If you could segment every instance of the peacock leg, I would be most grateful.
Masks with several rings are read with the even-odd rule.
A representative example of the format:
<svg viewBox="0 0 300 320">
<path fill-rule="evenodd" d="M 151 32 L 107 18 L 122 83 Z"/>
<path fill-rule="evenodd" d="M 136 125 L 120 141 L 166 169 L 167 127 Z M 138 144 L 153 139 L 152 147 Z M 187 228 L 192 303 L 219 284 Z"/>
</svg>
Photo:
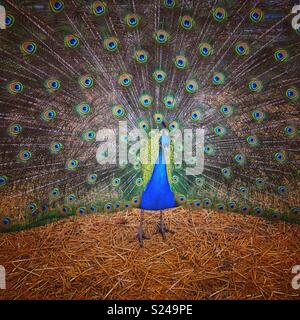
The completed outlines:
<svg viewBox="0 0 300 320">
<path fill-rule="evenodd" d="M 166 239 L 166 233 L 174 233 L 174 231 L 170 230 L 166 225 L 164 221 L 163 214 L 163 210 L 160 210 L 160 220 L 158 224 L 158 233 L 160 233 L 165 241 Z"/>
<path fill-rule="evenodd" d="M 140 222 L 139 228 L 138 229 L 137 238 L 139 242 L 141 247 L 143 247 L 143 240 L 147 240 L 150 239 L 150 238 L 146 236 L 143 229 L 144 223 L 144 211 L 145 210 L 141 209 Z"/>
</svg>

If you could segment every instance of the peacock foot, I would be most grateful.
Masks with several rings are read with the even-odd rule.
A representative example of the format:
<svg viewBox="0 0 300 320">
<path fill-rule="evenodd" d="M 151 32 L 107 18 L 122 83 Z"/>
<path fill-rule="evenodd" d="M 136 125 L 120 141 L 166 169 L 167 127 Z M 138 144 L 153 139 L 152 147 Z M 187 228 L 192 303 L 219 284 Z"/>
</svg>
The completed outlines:
<svg viewBox="0 0 300 320">
<path fill-rule="evenodd" d="M 140 247 L 143 247 L 144 245 L 143 241 L 145 240 L 149 240 L 151 238 L 147 236 L 146 236 L 144 232 L 143 228 L 139 227 L 138 232 L 136 236 L 136 237 L 140 244 Z"/>
<path fill-rule="evenodd" d="M 174 231 L 169 229 L 164 222 L 165 221 L 160 221 L 157 226 L 157 233 L 160 233 L 162 236 L 164 241 L 165 239 L 166 241 L 166 234 L 168 233 L 172 233 L 172 234 L 176 233 Z"/>
</svg>

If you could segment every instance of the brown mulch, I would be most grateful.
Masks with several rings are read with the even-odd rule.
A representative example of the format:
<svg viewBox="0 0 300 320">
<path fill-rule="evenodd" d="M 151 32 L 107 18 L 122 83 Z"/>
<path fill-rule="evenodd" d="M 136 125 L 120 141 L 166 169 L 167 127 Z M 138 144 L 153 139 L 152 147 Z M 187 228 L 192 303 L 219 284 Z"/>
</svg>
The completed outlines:
<svg viewBox="0 0 300 320">
<path fill-rule="evenodd" d="M 163 241 L 161 235 L 156 233 L 156 225 L 159 219 L 158 214 L 153 212 L 147 212 L 145 230 L 152 239 L 145 241 L 144 248 L 140 248 L 138 242 L 134 239 L 139 219 L 139 210 L 117 213 L 110 215 L 89 215 L 81 217 L 75 217 L 37 228 L 9 234 L 0 234 L 0 264 L 6 268 L 7 278 L 7 290 L 0 290 L 0 299 L 296 299 L 300 299 L 300 290 L 294 290 L 291 285 L 293 275 L 290 271 L 294 265 L 300 264 L 300 226 L 288 224 L 284 222 L 273 222 L 253 217 L 227 213 L 209 212 L 205 210 L 197 211 L 188 211 L 182 207 L 165 211 L 165 223 L 176 233 L 167 235 L 167 240 Z"/>
</svg>

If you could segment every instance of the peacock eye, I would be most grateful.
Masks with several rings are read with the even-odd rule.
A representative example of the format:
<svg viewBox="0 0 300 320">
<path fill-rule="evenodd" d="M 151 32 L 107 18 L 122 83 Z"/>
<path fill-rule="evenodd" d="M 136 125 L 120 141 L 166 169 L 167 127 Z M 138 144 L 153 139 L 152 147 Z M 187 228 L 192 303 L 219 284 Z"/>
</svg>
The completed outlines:
<svg viewBox="0 0 300 320">
<path fill-rule="evenodd" d="M 7 26 L 11 23 L 12 19 L 10 16 L 7 16 L 5 20 L 6 26 Z"/>
<path fill-rule="evenodd" d="M 74 35 L 67 35 L 64 39 L 64 43 L 66 47 L 71 48 L 76 48 L 79 44 L 80 42 L 78 37 Z"/>
<path fill-rule="evenodd" d="M 64 8 L 64 2 L 62 1 L 54 0 L 50 0 L 50 6 L 51 10 L 55 13 L 60 13 Z"/>
<path fill-rule="evenodd" d="M 138 21 L 134 18 L 131 18 L 130 20 L 130 24 L 135 25 L 137 22 Z"/>
<path fill-rule="evenodd" d="M 229 180 L 232 176 L 232 171 L 230 167 L 226 168 L 221 169 L 221 171 L 224 177 Z"/>
<path fill-rule="evenodd" d="M 23 54 L 28 56 L 34 54 L 36 52 L 37 48 L 37 44 L 34 42 L 30 41 L 26 41 L 21 44 L 21 50 Z"/>
<path fill-rule="evenodd" d="M 55 113 L 57 112 L 51 109 L 48 109 L 46 110 L 43 112 L 42 111 L 41 117 L 44 121 L 49 122 L 56 118 L 57 114 Z"/>
<path fill-rule="evenodd" d="M 232 210 L 233 209 L 235 208 L 235 205 L 231 203 L 229 206 Z"/>
<path fill-rule="evenodd" d="M 169 9 L 174 8 L 176 4 L 175 0 L 164 0 L 164 6 Z"/>
<path fill-rule="evenodd" d="M 298 89 L 295 87 L 291 87 L 286 90 L 286 97 L 290 100 L 294 102 L 298 100 L 300 95 Z"/>
<path fill-rule="evenodd" d="M 276 212 L 273 212 L 271 216 L 272 219 L 277 219 L 279 216 L 280 215 Z"/>
<path fill-rule="evenodd" d="M 195 26 L 195 22 L 193 18 L 191 16 L 185 15 L 187 16 L 180 17 L 179 20 L 180 26 L 185 30 L 190 30 Z"/>
<path fill-rule="evenodd" d="M 99 14 L 103 12 L 104 10 L 102 6 L 97 6 L 96 8 L 96 12 Z"/>
<path fill-rule="evenodd" d="M 215 71 L 213 75 L 213 81 L 212 81 L 214 85 L 220 85 L 224 84 L 225 79 L 225 75 L 223 73 L 216 71 Z"/>
<path fill-rule="evenodd" d="M 96 135 L 95 131 L 91 130 L 92 129 L 89 129 L 85 130 L 82 134 L 82 138 L 84 141 L 91 142 L 95 140 Z"/>
<path fill-rule="evenodd" d="M 245 56 L 249 54 L 250 50 L 250 49 L 249 45 L 245 42 L 238 42 L 235 46 L 235 51 L 238 56 Z"/>
<path fill-rule="evenodd" d="M 7 177 L 3 176 L 0 176 L 0 186 L 4 186 L 2 185 L 6 184 L 7 180 Z"/>
<path fill-rule="evenodd" d="M 63 5 L 59 2 L 55 2 L 54 6 L 56 10 L 57 9 L 60 9 L 62 6 Z"/>
<path fill-rule="evenodd" d="M 119 39 L 115 37 L 110 37 L 105 39 L 103 45 L 105 49 L 109 52 L 114 52 L 118 50 L 119 48 Z"/>
<path fill-rule="evenodd" d="M 71 171 L 76 171 L 77 167 L 78 167 L 79 161 L 74 159 L 69 159 L 71 160 L 67 160 L 66 165 L 66 170 Z"/>
<path fill-rule="evenodd" d="M 101 1 L 97 1 L 93 2 L 91 9 L 92 7 L 92 13 L 96 16 L 101 16 L 105 14 L 106 13 L 107 7 L 106 3 L 105 3 Z"/>
<path fill-rule="evenodd" d="M 176 105 L 176 101 L 175 97 L 171 94 L 170 94 L 166 96 L 165 96 L 163 100 L 163 102 L 166 108 L 169 109 L 173 109 Z"/>
<path fill-rule="evenodd" d="M 226 19 L 228 15 L 226 10 L 225 9 L 221 7 L 218 7 L 213 10 L 213 16 L 214 20 L 218 22 L 222 22 Z"/>
<path fill-rule="evenodd" d="M 2 221 L 4 225 L 9 225 L 10 223 L 10 219 L 8 218 L 3 218 L 3 220 Z"/>
<path fill-rule="evenodd" d="M 279 151 L 277 152 L 276 152 L 274 157 L 277 162 L 281 164 L 285 163 L 287 159 L 287 156 L 285 151 Z"/>
<path fill-rule="evenodd" d="M 142 106 L 146 108 L 150 108 L 152 106 L 153 102 L 153 97 L 147 94 L 145 94 L 141 96 L 139 100 L 141 105 Z"/>
<path fill-rule="evenodd" d="M 87 75 L 85 76 L 83 76 L 79 78 L 79 83 L 82 89 L 88 89 L 93 87 L 94 83 L 93 78 L 91 76 Z"/>
<path fill-rule="evenodd" d="M 14 82 L 9 83 L 7 87 L 9 93 L 13 95 L 16 95 L 21 93 L 22 91 L 23 93 L 24 88 L 23 84 L 21 82 L 17 81 L 12 81 Z"/>
<path fill-rule="evenodd" d="M 142 50 L 138 50 L 140 51 L 136 51 L 133 58 L 134 58 L 135 61 L 141 64 L 143 64 L 147 62 L 149 58 L 149 54 L 146 51 Z"/>
<path fill-rule="evenodd" d="M 141 17 L 139 15 L 135 14 L 128 14 L 125 18 L 124 20 L 126 25 L 129 29 L 135 29 L 140 23 Z"/>
<path fill-rule="evenodd" d="M 55 79 L 50 79 L 46 81 L 45 84 L 46 89 L 51 93 L 53 93 L 57 91 L 59 90 L 57 89 L 60 89 L 61 84 L 59 80 Z"/>
<path fill-rule="evenodd" d="M 31 151 L 27 150 L 21 150 L 18 155 L 19 160 L 21 160 L 23 162 L 27 162 L 32 156 L 32 155 Z"/>
<path fill-rule="evenodd" d="M 286 126 L 284 129 L 284 133 L 290 138 L 294 138 L 297 135 L 298 131 L 294 126 Z"/>
<path fill-rule="evenodd" d="M 86 208 L 84 207 L 79 207 L 77 210 L 77 214 L 82 215 L 84 215 L 86 212 Z"/>
<path fill-rule="evenodd" d="M 12 27 L 15 21 L 15 20 L 14 16 L 13 16 L 9 14 L 7 14 L 5 20 L 5 27 L 8 28 Z"/>
<path fill-rule="evenodd" d="M 262 10 L 258 8 L 255 8 L 251 10 L 249 15 L 250 19 L 253 23 L 257 23 L 261 22 L 264 17 L 264 14 Z"/>
<path fill-rule="evenodd" d="M 255 92 L 258 93 L 262 91 L 263 87 L 262 81 L 255 79 L 254 79 L 249 82 L 248 86 L 251 92 Z"/>
<path fill-rule="evenodd" d="M 83 117 L 90 113 L 91 109 L 91 108 L 88 104 L 84 103 L 82 103 L 78 105 L 75 108 L 76 112 L 81 116 Z"/>
<path fill-rule="evenodd" d="M 186 92 L 192 94 L 197 92 L 199 88 L 198 83 L 194 80 L 190 80 L 186 81 L 186 87 L 185 85 Z"/>
<path fill-rule="evenodd" d="M 130 74 L 126 73 L 124 73 L 120 75 L 118 81 L 119 85 L 120 85 L 125 88 L 129 87 L 132 83 L 133 78 Z"/>
<path fill-rule="evenodd" d="M 187 61 L 186 57 L 182 56 L 176 56 L 174 62 L 175 60 L 175 66 L 179 69 L 185 69 L 187 66 Z"/>
</svg>

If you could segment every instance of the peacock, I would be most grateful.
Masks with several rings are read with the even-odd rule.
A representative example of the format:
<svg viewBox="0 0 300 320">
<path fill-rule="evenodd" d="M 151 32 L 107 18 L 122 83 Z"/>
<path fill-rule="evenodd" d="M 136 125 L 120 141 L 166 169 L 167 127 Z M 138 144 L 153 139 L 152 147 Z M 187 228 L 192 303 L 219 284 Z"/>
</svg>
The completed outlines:
<svg viewBox="0 0 300 320">
<path fill-rule="evenodd" d="M 0 30 L 0 232 L 17 231 L 71 216 L 98 213 L 108 214 L 112 212 L 140 208 L 141 216 L 137 237 L 141 244 L 148 238 L 143 232 L 144 210 L 160 211 L 158 230 L 164 238 L 169 230 L 163 220 L 163 210 L 181 205 L 190 211 L 204 209 L 216 212 L 233 212 L 265 218 L 299 223 L 300 211 L 299 183 L 300 171 L 299 135 L 300 113 L 299 95 L 300 81 L 300 29 L 291 26 L 293 1 L 225 0 L 108 0 L 104 1 L 78 0 L 7 0 L 0 3 L 5 9 L 5 29 Z M 180 163 L 174 156 L 184 152 L 176 143 L 176 136 L 172 133 L 188 129 L 190 141 L 195 141 L 196 130 L 201 129 L 204 135 L 199 154 L 196 142 L 192 146 L 193 155 Z M 202 156 L 204 163 L 202 173 L 187 176 L 185 169 Z M 129 146 L 127 156 L 121 162 L 118 147 L 112 157 L 108 151 L 124 142 Z M 140 139 L 139 146 L 130 137 L 130 132 L 139 129 L 148 140 Z M 126 123 L 129 133 L 119 133 L 119 123 Z M 116 140 L 105 138 L 103 132 L 110 132 Z M 155 161 L 141 161 L 151 156 Z"/>
</svg>

